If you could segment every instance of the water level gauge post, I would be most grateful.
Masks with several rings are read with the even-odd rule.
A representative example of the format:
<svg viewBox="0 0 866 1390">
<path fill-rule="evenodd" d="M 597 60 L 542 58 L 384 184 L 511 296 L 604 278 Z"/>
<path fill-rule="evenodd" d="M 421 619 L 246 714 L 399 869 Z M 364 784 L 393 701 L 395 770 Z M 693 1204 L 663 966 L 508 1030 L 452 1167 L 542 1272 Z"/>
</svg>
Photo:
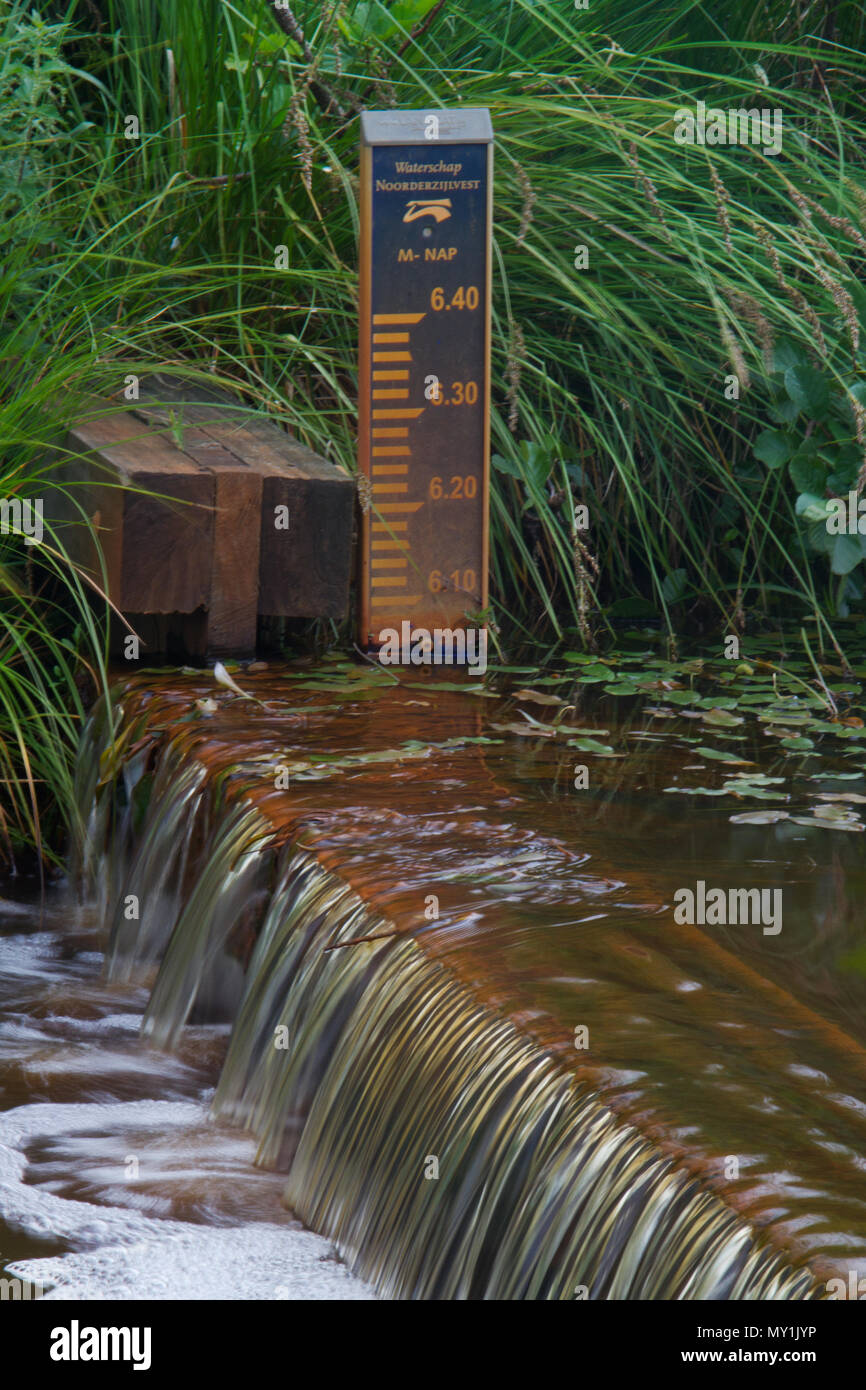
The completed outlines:
<svg viewBox="0 0 866 1390">
<path fill-rule="evenodd" d="M 361 179 L 359 333 L 359 472 L 366 480 L 361 522 L 359 594 L 359 646 L 375 652 L 387 630 L 401 632 L 405 623 L 430 633 L 473 626 L 472 616 L 488 606 L 490 320 L 493 132 L 489 112 L 482 107 L 456 110 L 366 111 L 361 114 Z"/>
</svg>

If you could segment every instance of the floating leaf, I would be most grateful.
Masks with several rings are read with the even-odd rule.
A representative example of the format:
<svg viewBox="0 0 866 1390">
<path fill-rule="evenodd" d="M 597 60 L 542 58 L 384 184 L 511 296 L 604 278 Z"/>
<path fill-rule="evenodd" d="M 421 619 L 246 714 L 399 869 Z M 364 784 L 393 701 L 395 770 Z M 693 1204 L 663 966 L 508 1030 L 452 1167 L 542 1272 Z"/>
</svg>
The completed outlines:
<svg viewBox="0 0 866 1390">
<path fill-rule="evenodd" d="M 694 698 L 694 703 L 701 708 L 707 708 L 711 710 L 726 710 L 735 709 L 738 704 L 738 700 L 731 697 L 706 696 Z"/>
<path fill-rule="evenodd" d="M 708 759 L 719 760 L 727 763 L 750 764 L 750 760 L 739 758 L 735 755 L 726 751 L 703 746 L 699 746 L 695 751 L 698 755 Z"/>
<path fill-rule="evenodd" d="M 797 727 L 814 723 L 814 717 L 807 712 L 796 711 L 791 709 L 780 709 L 778 707 L 758 715 L 759 722 L 772 724 L 783 719 L 786 726 Z"/>
<path fill-rule="evenodd" d="M 541 692 L 533 689 L 526 688 L 514 692 L 513 697 L 520 700 L 528 701 L 544 705 L 560 705 L 564 703 L 562 698 L 554 694 Z"/>
<path fill-rule="evenodd" d="M 812 814 L 819 819 L 837 821 L 856 822 L 860 819 L 857 813 L 850 810 L 844 805 L 832 804 L 824 806 L 812 807 Z"/>
<path fill-rule="evenodd" d="M 864 773 L 860 771 L 854 772 L 826 772 L 809 774 L 810 780 L 830 781 L 839 780 L 847 781 L 850 780 L 863 780 Z"/>
<path fill-rule="evenodd" d="M 820 828 L 845 831 L 862 832 L 864 828 L 863 824 L 851 822 L 815 818 L 797 817 L 792 817 L 792 823 L 810 828 Z"/>
<path fill-rule="evenodd" d="M 487 736 L 456 736 L 428 746 L 433 749 L 441 749 L 445 750 L 458 748 L 468 745 L 502 745 L 505 740 L 492 738 Z"/>
<path fill-rule="evenodd" d="M 819 799 L 832 802 L 854 803 L 859 804 L 866 804 L 866 796 L 858 793 L 846 793 L 842 792 L 832 793 L 825 793 L 816 793 Z"/>
<path fill-rule="evenodd" d="M 702 787 L 693 787 L 695 788 L 671 786 L 663 789 L 665 793 L 676 793 L 690 795 L 721 796 L 728 794 L 725 789 L 717 789 Z"/>
<path fill-rule="evenodd" d="M 612 746 L 601 743 L 597 740 L 592 738 L 573 738 L 568 740 L 567 746 L 579 748 L 580 751 L 604 755 L 612 754 L 614 750 Z"/>
<path fill-rule="evenodd" d="M 782 784 L 787 780 L 785 777 L 775 777 L 764 774 L 752 772 L 753 773 L 737 773 L 733 774 L 734 777 L 742 780 L 750 785 L 761 786 L 777 785 Z"/>
<path fill-rule="evenodd" d="M 504 723 L 491 722 L 490 727 L 499 732 L 509 733 L 521 737 L 540 737 L 549 738 L 555 735 L 556 730 L 549 726 L 541 724 L 532 724 L 512 722 Z"/>
<path fill-rule="evenodd" d="M 453 682 L 424 682 L 423 690 L 453 691 L 485 698 L 500 698 L 497 693 L 478 683 L 468 684 Z"/>
<path fill-rule="evenodd" d="M 769 810 L 733 814 L 729 817 L 730 823 L 745 824 L 773 824 L 790 818 L 789 813 L 783 810 Z"/>
<path fill-rule="evenodd" d="M 733 715 L 727 710 L 718 707 L 714 707 L 702 715 L 704 722 L 716 726 L 722 726 L 729 727 L 742 724 L 744 721 L 742 717 Z"/>
<path fill-rule="evenodd" d="M 723 791 L 740 799 L 772 800 L 777 801 L 784 799 L 779 792 L 768 790 L 764 787 L 754 783 L 739 781 L 727 781 L 724 785 Z"/>
</svg>

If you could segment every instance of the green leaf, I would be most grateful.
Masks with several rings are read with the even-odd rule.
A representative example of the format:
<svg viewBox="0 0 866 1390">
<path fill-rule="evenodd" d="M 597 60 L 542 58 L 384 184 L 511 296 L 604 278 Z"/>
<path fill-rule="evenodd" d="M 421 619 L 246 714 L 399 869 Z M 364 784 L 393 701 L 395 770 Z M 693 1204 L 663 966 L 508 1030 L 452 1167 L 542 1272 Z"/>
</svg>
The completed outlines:
<svg viewBox="0 0 866 1390">
<path fill-rule="evenodd" d="M 792 441 L 785 435 L 778 431 L 766 430 L 757 437 L 753 449 L 755 456 L 770 468 L 775 469 L 780 467 L 790 459 L 792 451 Z"/>
<path fill-rule="evenodd" d="M 391 8 L 391 13 L 395 21 L 405 29 L 409 31 L 433 8 L 438 0 L 398 0 Z"/>
<path fill-rule="evenodd" d="M 661 587 L 662 598 L 669 604 L 674 604 L 679 602 L 683 599 L 687 585 L 686 580 L 686 569 L 678 568 L 667 575 Z"/>
<path fill-rule="evenodd" d="M 633 618 L 656 617 L 658 610 L 653 604 L 641 598 L 635 597 L 621 599 L 614 602 L 607 607 L 606 612 L 608 616 L 622 618 Z"/>
<path fill-rule="evenodd" d="M 827 529 L 825 518 L 810 525 L 806 533 L 809 547 L 814 551 L 821 554 L 831 554 L 836 537 L 830 534 Z"/>
<path fill-rule="evenodd" d="M 518 479 L 522 478 L 521 470 L 513 460 L 505 458 L 498 454 L 493 454 L 491 461 L 494 467 L 499 471 Z"/>
<path fill-rule="evenodd" d="M 863 555 L 859 539 L 849 535 L 838 535 L 833 538 L 834 543 L 831 555 L 831 569 L 834 574 L 843 575 L 850 573 L 862 560 Z"/>
<path fill-rule="evenodd" d="M 688 795 L 719 796 L 724 796 L 728 794 L 725 788 L 687 787 L 670 786 L 663 789 L 664 793 L 676 793 Z"/>
<path fill-rule="evenodd" d="M 795 510 L 797 515 L 802 517 L 809 522 L 825 522 L 830 510 L 827 500 L 816 494 L 804 492 L 797 499 Z"/>
<path fill-rule="evenodd" d="M 524 467 L 524 476 L 527 483 L 534 491 L 538 492 L 543 488 L 552 469 L 552 456 L 550 448 L 528 440 L 522 440 L 520 446 L 520 450 Z"/>
<path fill-rule="evenodd" d="M 575 747 L 580 751 L 598 754 L 610 754 L 615 751 L 611 745 L 604 744 L 597 740 L 592 738 L 577 738 L 567 740 L 567 746 Z"/>
<path fill-rule="evenodd" d="M 826 487 L 826 471 L 823 465 L 811 457 L 802 453 L 797 453 L 789 464 L 789 474 L 799 493 L 816 495 L 820 497 Z"/>
<path fill-rule="evenodd" d="M 781 793 L 760 786 L 739 780 L 726 782 L 723 789 L 726 793 L 741 799 L 755 799 L 763 801 L 778 801 Z"/>
<path fill-rule="evenodd" d="M 722 761 L 728 763 L 741 764 L 749 760 L 742 759 L 731 753 L 723 750 L 719 750 L 705 746 L 700 746 L 695 751 L 697 755 L 709 759 Z"/>
<path fill-rule="evenodd" d="M 782 339 L 775 346 L 773 358 L 774 372 L 785 373 L 789 368 L 807 365 L 807 359 L 803 349 L 798 345 L 794 344 L 790 339 Z"/>
<path fill-rule="evenodd" d="M 811 418 L 818 418 L 825 410 L 829 402 L 829 385 L 824 375 L 811 367 L 803 365 L 796 365 L 788 368 L 785 372 L 785 385 L 789 398 L 797 407 L 799 412 Z"/>
<path fill-rule="evenodd" d="M 576 675 L 579 680 L 590 679 L 610 680 L 614 676 L 614 672 L 605 664 L 593 660 L 583 665 L 581 671 Z"/>
<path fill-rule="evenodd" d="M 864 826 L 860 823 L 855 822 L 839 821 L 816 817 L 812 819 L 801 817 L 792 817 L 792 823 L 800 826 L 850 832 L 863 832 Z"/>
<path fill-rule="evenodd" d="M 726 710 L 715 707 L 702 714 L 702 718 L 705 723 L 718 726 L 730 727 L 742 724 L 744 722 L 743 718 L 732 714 Z"/>
</svg>

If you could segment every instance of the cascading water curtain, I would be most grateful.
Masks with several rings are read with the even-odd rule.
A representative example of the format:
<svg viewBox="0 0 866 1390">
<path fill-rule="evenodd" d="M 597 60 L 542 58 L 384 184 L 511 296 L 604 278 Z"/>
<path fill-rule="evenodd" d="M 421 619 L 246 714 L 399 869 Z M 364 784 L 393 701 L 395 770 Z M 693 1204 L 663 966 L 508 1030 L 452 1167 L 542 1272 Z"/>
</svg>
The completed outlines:
<svg viewBox="0 0 866 1390">
<path fill-rule="evenodd" d="M 286 1202 L 309 1226 L 333 1239 L 352 1267 L 387 1297 L 450 1299 L 810 1299 L 822 1296 L 814 1276 L 761 1243 L 754 1229 L 604 1105 L 509 1020 L 484 1007 L 413 936 L 401 935 L 309 851 L 287 845 L 277 858 L 272 829 L 235 785 L 230 789 L 169 743 L 122 784 L 123 814 L 91 816 L 91 824 L 114 825 L 112 957 L 115 970 L 161 961 L 145 1022 L 146 1036 L 161 1046 L 173 1046 L 195 1006 L 202 1018 L 233 1018 L 231 1041 L 214 1102 L 214 1116 L 249 1127 L 260 1139 L 258 1162 L 287 1170 Z M 147 908 L 136 917 L 123 908 L 147 886 Z"/>
<path fill-rule="evenodd" d="M 248 969 L 246 987 L 214 1104 L 214 1113 L 251 1127 L 261 1138 L 259 1161 L 290 1167 L 285 1202 L 310 1225 L 333 1238 L 353 1269 L 391 1297 L 537 1299 L 801 1299 L 819 1296 L 814 1277 L 760 1246 L 751 1227 L 606 1109 L 508 1021 L 489 1014 L 408 936 L 357 943 L 358 937 L 388 930 L 382 919 L 372 920 L 362 900 L 308 854 L 299 851 L 288 863 Z"/>
</svg>

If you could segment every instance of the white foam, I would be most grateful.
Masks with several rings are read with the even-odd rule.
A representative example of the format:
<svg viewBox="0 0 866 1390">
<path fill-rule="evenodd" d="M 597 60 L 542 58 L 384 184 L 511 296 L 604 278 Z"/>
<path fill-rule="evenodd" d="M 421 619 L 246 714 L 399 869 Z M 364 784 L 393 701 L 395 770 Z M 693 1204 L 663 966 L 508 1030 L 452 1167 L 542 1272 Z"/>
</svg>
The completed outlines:
<svg viewBox="0 0 866 1390">
<path fill-rule="evenodd" d="M 37 1237 L 64 1241 L 79 1248 L 76 1253 L 45 1259 L 27 1259 L 8 1266 L 8 1272 L 52 1288 L 46 1297 L 54 1299 L 275 1299 L 334 1300 L 375 1298 L 371 1290 L 340 1263 L 328 1241 L 293 1224 L 250 1223 L 232 1227 L 212 1228 L 145 1216 L 120 1207 L 100 1206 L 63 1198 L 23 1181 L 28 1162 L 22 1150 L 36 1139 L 127 1125 L 158 1132 L 205 1125 L 207 1113 L 203 1104 L 145 1100 L 119 1103 L 33 1104 L 0 1114 L 0 1217 L 9 1227 Z"/>
<path fill-rule="evenodd" d="M 252 1223 L 236 1229 L 184 1226 L 179 1229 L 154 1231 L 148 1239 L 122 1248 L 104 1248 L 95 1252 L 21 1261 L 7 1267 L 10 1273 L 51 1287 L 44 1297 L 50 1300 L 265 1300 L 286 1299 L 311 1301 L 374 1300 L 374 1293 L 344 1267 L 327 1241 L 305 1229 Z M 167 1227 L 170 1223 L 153 1222 L 153 1227 Z"/>
<path fill-rule="evenodd" d="M 34 932 L 34 933 L 0 937 L 0 965 L 4 978 L 16 976 L 38 976 L 40 980 L 60 978 L 68 972 L 68 962 L 61 962 L 58 957 L 56 936 L 48 932 Z"/>
</svg>

